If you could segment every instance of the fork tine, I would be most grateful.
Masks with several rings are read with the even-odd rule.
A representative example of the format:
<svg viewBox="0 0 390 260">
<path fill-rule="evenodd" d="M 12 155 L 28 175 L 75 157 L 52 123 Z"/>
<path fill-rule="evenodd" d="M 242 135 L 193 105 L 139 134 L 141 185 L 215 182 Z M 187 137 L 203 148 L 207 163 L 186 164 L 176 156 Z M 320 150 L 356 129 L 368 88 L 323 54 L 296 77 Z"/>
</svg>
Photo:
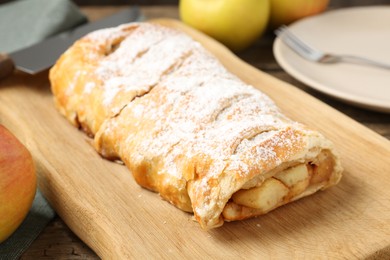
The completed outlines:
<svg viewBox="0 0 390 260">
<path fill-rule="evenodd" d="M 376 66 L 381 68 L 390 69 L 390 65 L 389 64 L 374 60 L 365 57 L 350 55 L 337 55 L 330 53 L 326 53 L 321 50 L 314 48 L 310 46 L 304 42 L 297 36 L 289 30 L 287 26 L 284 25 L 275 30 L 275 34 L 287 45 L 294 51 L 301 56 L 309 60 L 318 62 L 323 63 L 334 63 L 342 61 L 357 64 L 366 64 Z"/>
<path fill-rule="evenodd" d="M 293 39 L 290 36 L 284 27 L 281 27 L 275 31 L 276 35 L 280 37 L 289 47 L 300 55 L 304 57 L 309 59 L 311 58 L 307 49 L 304 48 L 300 45 Z"/>
<path fill-rule="evenodd" d="M 276 35 L 277 35 L 282 38 L 287 45 L 288 45 L 299 54 L 302 56 L 312 60 L 315 60 L 321 57 L 323 54 L 319 51 L 309 46 L 300 39 L 293 33 L 289 30 L 287 26 L 283 25 L 275 31 Z"/>
<path fill-rule="evenodd" d="M 312 54 L 317 52 L 316 50 L 309 46 L 305 43 L 293 33 L 289 30 L 287 26 L 283 25 L 280 29 L 281 29 L 282 35 L 283 38 L 284 36 L 291 40 L 293 43 L 294 44 L 298 45 L 296 46 L 302 49 L 308 53 Z"/>
</svg>

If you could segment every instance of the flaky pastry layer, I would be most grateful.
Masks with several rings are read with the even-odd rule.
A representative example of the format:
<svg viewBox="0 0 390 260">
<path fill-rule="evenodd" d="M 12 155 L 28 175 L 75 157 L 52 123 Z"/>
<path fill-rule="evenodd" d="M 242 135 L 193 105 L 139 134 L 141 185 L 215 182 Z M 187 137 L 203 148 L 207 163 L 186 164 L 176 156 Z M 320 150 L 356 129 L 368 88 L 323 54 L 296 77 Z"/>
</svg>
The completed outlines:
<svg viewBox="0 0 390 260">
<path fill-rule="evenodd" d="M 57 108 L 67 119 L 93 137 L 96 150 L 107 159 L 121 159 L 130 170 L 139 185 L 157 192 L 165 199 L 185 211 L 192 212 L 204 229 L 219 227 L 225 221 L 233 221 L 261 215 L 279 206 L 326 188 L 337 183 L 341 176 L 341 166 L 331 143 L 319 133 L 285 117 L 268 97 L 231 74 L 209 53 L 197 42 L 179 31 L 149 23 L 133 23 L 91 33 L 78 41 L 62 55 L 50 72 L 50 79 Z"/>
</svg>

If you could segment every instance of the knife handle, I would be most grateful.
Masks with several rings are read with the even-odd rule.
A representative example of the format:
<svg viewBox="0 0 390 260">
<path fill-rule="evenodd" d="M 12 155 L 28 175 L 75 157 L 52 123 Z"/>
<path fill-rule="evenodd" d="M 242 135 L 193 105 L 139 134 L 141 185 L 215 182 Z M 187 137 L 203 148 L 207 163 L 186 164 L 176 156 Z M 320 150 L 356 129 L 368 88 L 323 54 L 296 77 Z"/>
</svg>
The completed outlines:
<svg viewBox="0 0 390 260">
<path fill-rule="evenodd" d="M 0 79 L 4 78 L 12 73 L 14 69 L 14 64 L 12 60 L 11 60 L 9 56 L 3 53 L 0 53 Z"/>
</svg>

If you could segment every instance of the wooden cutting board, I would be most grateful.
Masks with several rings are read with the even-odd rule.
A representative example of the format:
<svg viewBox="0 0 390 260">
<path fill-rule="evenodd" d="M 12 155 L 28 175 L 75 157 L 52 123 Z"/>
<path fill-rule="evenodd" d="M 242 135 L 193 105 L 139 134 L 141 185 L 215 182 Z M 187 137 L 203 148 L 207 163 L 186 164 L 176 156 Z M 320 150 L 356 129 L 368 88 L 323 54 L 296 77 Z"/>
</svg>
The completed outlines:
<svg viewBox="0 0 390 260">
<path fill-rule="evenodd" d="M 367 128 L 300 90 L 246 64 L 218 43 L 174 20 L 158 20 L 163 24 L 183 30 L 199 41 L 219 58 L 230 71 L 272 97 L 282 110 L 292 118 L 319 130 L 334 142 L 341 155 L 345 170 L 343 179 L 337 186 L 277 209 L 264 216 L 240 222 L 226 223 L 223 227 L 206 232 L 192 219 L 192 215 L 183 212 L 163 200 L 157 195 L 138 186 L 125 166 L 102 159 L 94 150 L 88 137 L 68 123 L 55 109 L 46 72 L 33 77 L 18 72 L 0 83 L 0 121 L 20 138 L 33 154 L 39 174 L 39 186 L 46 197 L 67 225 L 100 256 L 106 259 L 129 258 L 257 258 L 270 258 L 289 259 L 293 258 L 346 259 L 390 256 L 390 142 Z"/>
</svg>

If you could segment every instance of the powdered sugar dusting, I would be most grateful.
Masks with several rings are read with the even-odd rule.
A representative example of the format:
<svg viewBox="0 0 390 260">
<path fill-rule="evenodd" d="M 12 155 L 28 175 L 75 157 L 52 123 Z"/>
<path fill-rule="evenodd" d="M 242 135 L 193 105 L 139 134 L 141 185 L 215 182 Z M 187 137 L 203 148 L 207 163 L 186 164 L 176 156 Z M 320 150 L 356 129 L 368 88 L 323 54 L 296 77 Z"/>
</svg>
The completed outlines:
<svg viewBox="0 0 390 260">
<path fill-rule="evenodd" d="M 281 158 L 276 151 L 278 146 L 291 147 L 298 141 L 279 134 L 294 127 L 292 121 L 283 116 L 273 102 L 265 95 L 242 81 L 230 73 L 209 53 L 198 43 L 178 31 L 150 24 L 139 23 L 101 31 L 86 36 L 100 45 L 108 44 L 112 45 L 107 51 L 108 55 L 101 57 L 93 73 L 100 84 L 89 83 L 85 85 L 84 94 L 99 93 L 102 102 L 96 102 L 106 114 L 106 120 L 96 136 L 101 139 L 95 141 L 102 144 L 101 151 L 110 149 L 105 144 L 114 146 L 118 154 L 134 172 L 135 176 L 142 173 L 139 169 L 147 163 L 149 175 L 155 174 L 161 177 L 151 178 L 153 183 L 143 184 L 161 191 L 174 189 L 184 198 L 187 194 L 187 177 L 183 176 L 189 166 L 187 162 L 197 162 L 193 167 L 194 174 L 189 192 L 196 216 L 204 217 L 217 209 L 220 214 L 224 201 L 212 201 L 210 194 L 216 192 L 210 183 L 214 180 L 219 180 L 224 172 L 226 178 L 237 176 L 247 178 L 254 167 L 261 168 L 265 162 L 270 161 L 277 165 L 287 158 Z M 168 201 L 176 201 L 171 195 L 166 195 Z M 95 110 L 91 108 L 89 113 L 93 114 Z M 114 135 L 116 140 L 111 140 Z M 105 138 L 111 138 L 108 142 Z"/>
<path fill-rule="evenodd" d="M 156 26 L 145 24 L 134 29 L 131 33 L 129 37 L 124 38 L 118 45 L 117 49 L 109 55 L 100 61 L 95 73 L 103 85 L 95 90 L 102 93 L 103 101 L 100 103 L 105 106 L 107 111 L 112 111 L 116 114 L 120 109 L 137 96 L 143 95 L 151 90 L 169 71 L 173 67 L 179 64 L 181 60 L 188 56 L 196 43 L 188 37 L 178 33 L 177 31 L 166 28 L 156 28 Z M 120 104 L 116 101 L 118 97 L 123 99 L 123 95 L 129 97 Z M 104 31 L 103 34 L 107 34 L 112 37 L 109 33 Z"/>
<path fill-rule="evenodd" d="M 199 173 L 208 177 L 198 183 L 200 190 L 207 190 L 207 179 L 217 178 L 225 168 L 239 170 L 244 177 L 253 166 L 242 160 L 242 155 L 247 153 L 254 147 L 253 156 L 265 161 L 272 159 L 277 155 L 272 149 L 259 146 L 265 140 L 271 140 L 279 130 L 287 128 L 291 121 L 282 116 L 272 101 L 266 96 L 228 72 L 221 64 L 198 44 L 196 44 L 186 36 L 176 33 L 150 45 L 147 52 L 127 64 L 116 60 L 124 55 L 110 57 L 110 62 L 117 62 L 116 67 L 105 68 L 106 63 L 102 62 L 98 74 L 107 79 L 105 86 L 107 100 L 113 100 L 109 93 L 117 94 L 116 89 L 131 86 L 147 85 L 148 80 L 153 89 L 149 94 L 129 103 L 120 115 L 110 120 L 117 122 L 118 129 L 133 129 L 122 140 L 118 140 L 122 156 L 134 165 L 159 158 L 160 164 L 164 165 L 161 174 L 168 174 L 177 179 L 183 178 L 182 168 L 178 158 L 192 158 L 202 154 L 203 158 L 213 158 L 213 163 Z M 171 73 L 162 75 L 174 62 L 182 57 L 184 53 L 189 53 L 180 66 Z M 116 53 L 132 48 L 133 40 L 124 40 Z M 204 214 L 208 211 L 207 200 L 196 209 L 197 214 Z M 247 158 L 252 163 L 256 163 L 256 158 Z M 109 131 L 121 131 L 111 127 Z M 147 131 L 143 130 L 147 124 Z"/>
<path fill-rule="evenodd" d="M 95 87 L 95 83 L 93 82 L 89 82 L 85 84 L 84 93 L 88 94 L 91 93 L 92 89 Z"/>
</svg>

